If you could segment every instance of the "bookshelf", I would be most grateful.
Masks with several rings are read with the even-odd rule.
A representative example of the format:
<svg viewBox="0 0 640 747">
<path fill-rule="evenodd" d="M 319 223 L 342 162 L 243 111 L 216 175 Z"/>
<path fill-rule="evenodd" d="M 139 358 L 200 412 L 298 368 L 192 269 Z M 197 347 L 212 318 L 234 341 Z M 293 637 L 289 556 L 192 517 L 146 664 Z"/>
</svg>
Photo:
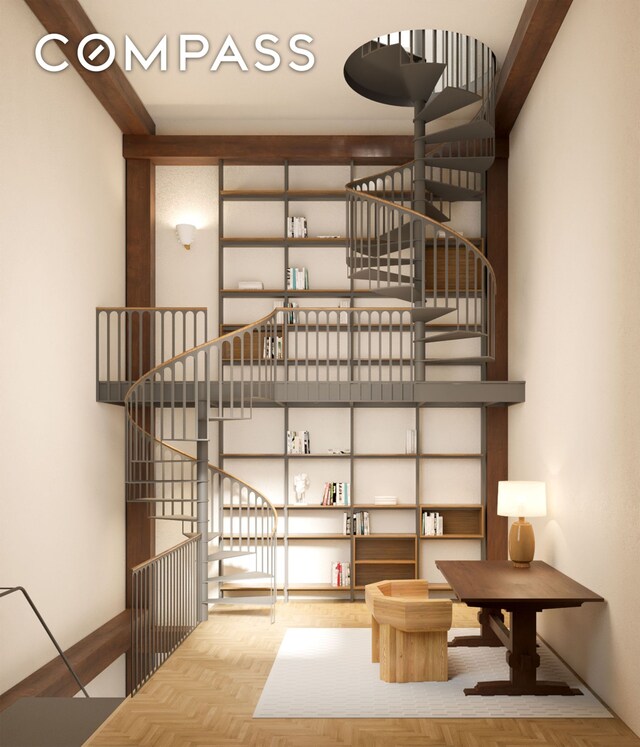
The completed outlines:
<svg viewBox="0 0 640 747">
<path fill-rule="evenodd" d="M 449 588 L 435 568 L 435 559 L 484 557 L 485 409 L 452 413 L 411 402 L 382 407 L 363 403 L 333 404 L 319 403 L 263 404 L 253 412 L 253 424 L 220 421 L 218 435 L 219 465 L 239 475 L 271 497 L 279 514 L 277 586 L 287 600 L 290 594 L 360 599 L 365 584 L 389 578 L 405 579 L 426 577 L 432 588 L 445 592 Z M 221 335 L 269 313 L 275 303 L 335 307 L 347 299 L 352 306 L 405 306 L 404 302 L 374 295 L 346 277 L 346 238 L 321 238 L 314 234 L 344 234 L 344 190 L 336 186 L 360 175 L 352 164 L 339 167 L 295 166 L 242 167 L 219 164 L 219 322 Z M 320 506 L 323 484 L 336 481 L 350 483 L 351 505 Z M 343 535 L 342 516 L 364 510 L 371 512 L 371 534 Z M 293 345 L 284 338 L 281 357 L 273 360 L 283 376 L 299 365 L 314 361 L 295 354 Z M 312 453 L 287 454 L 288 431 L 309 430 Z M 443 516 L 444 534 L 436 538 L 422 534 L 422 514 L 434 510 Z M 352 582 L 348 588 L 331 585 L 331 562 L 349 562 Z M 287 289 L 287 267 L 308 267 L 309 289 Z M 306 238 L 287 238 L 287 217 L 306 215 L 309 234 Z M 296 504 L 292 476 L 306 472 L 311 480 L 305 504 Z M 449 373 L 446 360 L 433 363 L 437 377 L 472 378 L 476 373 L 472 366 Z M 264 348 L 265 341 L 256 335 L 242 343 L 255 354 Z M 418 448 L 407 454 L 405 447 L 405 431 L 414 430 Z M 373 497 L 386 494 L 399 496 L 396 505 L 377 505 Z M 237 282 L 250 279 L 263 282 L 262 289 L 238 289 Z M 222 589 L 229 594 L 255 587 L 227 583 Z M 436 321 L 428 329 L 444 332 L 452 325 Z M 393 332 L 409 334 L 409 325 L 396 324 Z M 411 360 L 395 358 L 384 365 L 407 365 Z M 351 357 L 333 361 L 342 366 L 355 362 Z M 250 187 L 258 172 L 259 189 Z M 346 453 L 328 453 L 329 448 L 343 449 Z M 251 211 L 250 226 L 246 222 L 247 208 Z M 483 250 L 482 239 L 472 239 Z"/>
</svg>

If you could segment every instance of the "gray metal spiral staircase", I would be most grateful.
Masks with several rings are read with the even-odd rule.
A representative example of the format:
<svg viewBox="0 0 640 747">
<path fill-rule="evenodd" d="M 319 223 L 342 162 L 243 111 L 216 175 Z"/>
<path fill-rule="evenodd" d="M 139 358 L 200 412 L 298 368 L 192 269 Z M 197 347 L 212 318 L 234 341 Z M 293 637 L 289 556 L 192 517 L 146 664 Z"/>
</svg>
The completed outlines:
<svg viewBox="0 0 640 747">
<path fill-rule="evenodd" d="M 414 373 L 416 380 L 424 380 L 426 364 L 435 360 L 427 355 L 428 344 L 454 339 L 481 338 L 482 354 L 472 359 L 447 359 L 451 363 L 484 363 L 494 357 L 495 275 L 485 256 L 470 242 L 448 226 L 450 202 L 482 199 L 484 174 L 494 160 L 495 58 L 490 49 L 476 39 L 454 32 L 424 29 L 395 32 L 367 42 L 350 55 L 343 68 L 346 81 L 358 94 L 383 104 L 412 107 L 414 126 L 414 160 L 407 165 L 347 184 L 349 251 L 347 261 L 351 278 L 365 281 L 370 291 L 411 302 L 414 327 Z M 453 113 L 466 114 L 469 121 L 427 134 L 426 125 Z M 454 325 L 451 330 L 430 334 L 424 324 L 437 319 Z"/>
</svg>

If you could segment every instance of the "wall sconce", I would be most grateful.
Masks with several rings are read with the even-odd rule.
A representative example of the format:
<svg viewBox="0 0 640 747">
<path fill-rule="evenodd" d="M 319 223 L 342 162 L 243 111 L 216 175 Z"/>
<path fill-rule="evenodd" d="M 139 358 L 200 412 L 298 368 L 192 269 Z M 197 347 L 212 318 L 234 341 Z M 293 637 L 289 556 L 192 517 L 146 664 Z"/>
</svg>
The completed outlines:
<svg viewBox="0 0 640 747">
<path fill-rule="evenodd" d="M 184 247 L 186 250 L 190 250 L 192 244 L 195 236 L 196 228 L 194 225 L 188 224 L 176 224 L 176 231 L 179 241 Z"/>
</svg>

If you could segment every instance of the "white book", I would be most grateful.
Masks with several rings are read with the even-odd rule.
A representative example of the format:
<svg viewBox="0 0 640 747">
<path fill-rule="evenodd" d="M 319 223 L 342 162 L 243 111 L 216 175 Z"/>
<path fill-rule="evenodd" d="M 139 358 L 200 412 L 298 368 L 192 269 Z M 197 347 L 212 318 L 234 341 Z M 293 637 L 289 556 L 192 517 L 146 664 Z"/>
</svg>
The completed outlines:
<svg viewBox="0 0 640 747">
<path fill-rule="evenodd" d="M 264 286 L 262 281 L 253 280 L 249 281 L 238 281 L 238 289 L 247 290 L 262 290 Z"/>
</svg>

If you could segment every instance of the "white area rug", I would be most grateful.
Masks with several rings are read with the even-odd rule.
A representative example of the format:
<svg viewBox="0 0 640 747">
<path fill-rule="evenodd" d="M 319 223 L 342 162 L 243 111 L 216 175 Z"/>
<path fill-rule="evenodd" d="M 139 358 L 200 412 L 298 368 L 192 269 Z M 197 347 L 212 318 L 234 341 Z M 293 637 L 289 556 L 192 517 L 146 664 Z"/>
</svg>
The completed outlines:
<svg viewBox="0 0 640 747">
<path fill-rule="evenodd" d="M 371 630 L 367 628 L 290 628 L 286 633 L 254 714 L 254 718 L 498 718 L 612 718 L 610 713 L 542 643 L 538 650 L 541 660 L 537 679 L 563 681 L 582 690 L 583 696 L 464 696 L 463 688 L 474 686 L 478 680 L 509 679 L 504 648 L 449 648 L 449 681 L 444 683 L 385 683 L 379 679 L 379 665 L 370 663 Z M 477 629 L 451 629 L 450 636 L 478 633 Z"/>
</svg>

